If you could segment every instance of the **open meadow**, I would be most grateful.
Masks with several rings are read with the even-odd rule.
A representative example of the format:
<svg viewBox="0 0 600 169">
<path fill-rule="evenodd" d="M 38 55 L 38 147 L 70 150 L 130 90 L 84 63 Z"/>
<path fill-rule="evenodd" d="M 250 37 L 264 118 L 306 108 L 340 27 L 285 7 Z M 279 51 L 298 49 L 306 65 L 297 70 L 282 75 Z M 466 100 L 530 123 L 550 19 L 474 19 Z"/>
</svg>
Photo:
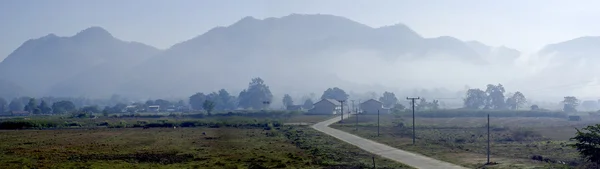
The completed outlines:
<svg viewBox="0 0 600 169">
<path fill-rule="evenodd" d="M 379 136 L 377 136 L 377 115 L 360 115 L 345 119 L 343 123 L 338 123 L 331 126 L 332 127 L 398 148 L 418 153 L 438 159 L 472 168 L 483 168 L 487 161 L 486 153 L 487 139 L 487 117 L 450 117 L 446 118 L 424 117 L 415 117 L 416 144 L 412 145 L 412 116 L 404 115 L 394 115 L 386 114 L 379 117 Z M 568 145 L 572 143 L 569 139 L 575 135 L 576 129 L 598 123 L 597 120 L 586 118 L 582 121 L 570 121 L 566 118 L 550 117 L 490 117 L 491 161 L 499 164 L 486 166 L 488 168 L 583 168 L 585 163 L 576 150 Z"/>
<path fill-rule="evenodd" d="M 306 126 L 293 126 L 283 125 L 282 121 L 295 123 L 299 122 L 310 123 L 329 118 L 331 116 L 308 116 L 304 115 L 257 117 L 236 115 L 195 118 L 183 116 L 163 117 L 155 117 L 151 118 L 141 115 L 137 117 L 96 117 L 92 118 L 54 117 L 36 117 L 17 119 L 5 119 L 0 122 L 0 143 L 0 168 L 372 168 L 374 159 L 377 168 L 411 168 L 404 165 L 378 157 L 351 145 L 316 131 Z"/>
</svg>

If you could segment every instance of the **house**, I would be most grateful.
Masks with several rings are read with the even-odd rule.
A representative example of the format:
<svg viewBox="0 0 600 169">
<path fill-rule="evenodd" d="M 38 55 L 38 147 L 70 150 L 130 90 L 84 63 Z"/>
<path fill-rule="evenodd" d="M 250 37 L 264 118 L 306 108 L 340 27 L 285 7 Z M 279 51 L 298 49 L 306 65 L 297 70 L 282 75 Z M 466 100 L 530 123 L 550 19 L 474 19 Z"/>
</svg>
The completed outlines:
<svg viewBox="0 0 600 169">
<path fill-rule="evenodd" d="M 159 112 L 160 110 L 160 106 L 158 105 L 150 105 L 152 106 L 148 106 L 148 112 Z"/>
<path fill-rule="evenodd" d="M 382 103 L 381 102 L 374 99 L 370 99 L 366 101 L 361 103 L 360 103 L 359 107 L 360 107 L 362 113 L 371 114 L 377 114 L 379 110 L 379 113 L 387 113 L 389 112 L 389 108 L 384 108 Z"/>
<path fill-rule="evenodd" d="M 304 110 L 302 106 L 303 105 L 288 105 L 286 108 L 286 110 L 291 111 L 302 111 Z"/>
<path fill-rule="evenodd" d="M 14 116 L 29 116 L 30 114 L 29 112 L 25 111 L 11 111 L 11 115 Z"/>
<path fill-rule="evenodd" d="M 322 99 L 322 100 L 313 104 L 315 106 L 307 112 L 310 114 L 339 114 L 341 111 L 342 105 L 339 101 L 332 99 Z"/>
<path fill-rule="evenodd" d="M 138 111 L 136 106 L 132 105 L 128 105 L 130 106 L 126 106 L 125 108 L 120 111 L 123 113 L 132 112 L 136 112 Z"/>
</svg>

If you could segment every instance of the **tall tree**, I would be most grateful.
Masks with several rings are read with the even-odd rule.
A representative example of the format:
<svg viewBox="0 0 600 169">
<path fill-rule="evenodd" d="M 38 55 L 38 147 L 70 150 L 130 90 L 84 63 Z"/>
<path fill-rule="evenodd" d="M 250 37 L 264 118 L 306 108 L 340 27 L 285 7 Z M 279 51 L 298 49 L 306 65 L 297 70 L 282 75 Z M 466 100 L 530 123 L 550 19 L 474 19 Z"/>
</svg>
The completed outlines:
<svg viewBox="0 0 600 169">
<path fill-rule="evenodd" d="M 564 97 L 564 100 L 562 102 L 564 106 L 563 109 L 563 111 L 568 112 L 577 112 L 576 106 L 577 107 L 579 105 L 579 101 L 576 97 L 572 96 L 571 96 Z"/>
<path fill-rule="evenodd" d="M 42 114 L 50 114 L 52 111 L 51 107 L 49 106 L 45 100 L 42 100 L 38 108 L 39 108 Z"/>
<path fill-rule="evenodd" d="M 515 101 L 516 105 L 516 109 L 518 109 L 523 106 L 527 103 L 527 99 L 526 98 L 521 92 L 517 91 L 512 97 Z"/>
<path fill-rule="evenodd" d="M 101 112 L 100 108 L 96 105 L 92 105 L 94 106 L 86 106 L 82 108 L 81 109 L 82 112 L 91 113 L 99 113 Z"/>
<path fill-rule="evenodd" d="M 421 98 L 419 103 L 416 105 L 416 109 L 419 110 L 423 110 L 428 108 L 429 106 L 428 102 L 427 102 L 426 98 Z"/>
<path fill-rule="evenodd" d="M 8 105 L 9 103 L 5 99 L 0 97 L 0 113 L 4 113 L 4 112 L 8 111 Z"/>
<path fill-rule="evenodd" d="M 429 104 L 431 109 L 436 110 L 440 109 L 439 108 L 439 100 L 431 100 L 433 101 Z"/>
<path fill-rule="evenodd" d="M 213 114 L 211 114 L 215 106 L 215 103 L 213 101 L 209 100 L 205 100 L 203 104 L 203 109 L 206 110 L 209 116 L 211 115 Z"/>
<path fill-rule="evenodd" d="M 13 99 L 9 104 L 9 110 L 12 111 L 22 111 L 23 109 L 23 101 L 22 103 L 20 99 Z"/>
<path fill-rule="evenodd" d="M 158 99 L 154 101 L 155 106 L 156 105 L 159 105 L 161 109 L 165 109 L 172 106 L 173 104 L 169 101 L 161 99 Z"/>
<path fill-rule="evenodd" d="M 497 85 L 489 84 L 488 83 L 486 91 L 488 98 L 487 96 L 486 108 L 495 109 L 502 109 L 506 108 L 505 97 L 504 95 L 505 91 L 504 87 L 500 84 Z"/>
<path fill-rule="evenodd" d="M 239 101 L 239 107 L 246 109 L 249 108 L 255 109 L 259 109 L 263 108 L 269 104 L 265 105 L 264 103 L 271 103 L 272 101 L 273 96 L 269 88 L 264 82 L 261 78 L 257 77 L 258 78 L 253 78 L 249 84 L 247 89 L 245 89 L 241 92 L 240 93 L 238 97 Z"/>
<path fill-rule="evenodd" d="M 282 100 L 283 104 L 285 107 L 293 105 L 293 101 L 292 97 L 288 94 L 285 94 Z"/>
<path fill-rule="evenodd" d="M 35 98 L 30 98 L 27 105 L 24 107 L 24 111 L 28 111 L 30 113 L 34 113 L 34 112 L 37 107 L 37 100 L 36 102 Z"/>
<path fill-rule="evenodd" d="M 189 103 L 192 109 L 195 110 L 202 110 L 203 108 L 203 103 L 204 103 L 206 99 L 206 95 L 202 93 L 197 93 L 189 97 Z"/>
<path fill-rule="evenodd" d="M 464 107 L 470 109 L 479 109 L 485 106 L 486 101 L 487 97 L 486 93 L 480 89 L 468 89 L 464 101 Z"/>
<path fill-rule="evenodd" d="M 70 101 L 64 100 L 62 101 L 54 102 L 52 105 L 52 109 L 54 113 L 59 114 L 67 113 L 75 111 L 76 109 L 75 105 Z"/>
<path fill-rule="evenodd" d="M 306 99 L 302 107 L 304 108 L 302 109 L 312 109 L 314 105 L 314 101 L 313 103 L 312 99 L 308 98 L 309 99 Z"/>
<path fill-rule="evenodd" d="M 321 97 L 321 99 L 328 99 L 343 100 L 347 100 L 349 96 L 345 91 L 337 87 L 333 87 L 335 88 L 329 88 L 325 91 Z"/>
<path fill-rule="evenodd" d="M 387 92 L 384 92 L 382 97 L 379 98 L 379 101 L 382 102 L 383 106 L 389 108 L 393 107 L 398 101 L 394 93 L 385 91 Z"/>
<path fill-rule="evenodd" d="M 229 94 L 231 93 L 228 92 L 224 89 L 220 89 L 218 92 L 219 100 L 220 98 L 219 104 L 216 105 L 216 109 L 219 110 L 232 110 L 236 108 L 237 104 L 236 97 Z"/>
</svg>

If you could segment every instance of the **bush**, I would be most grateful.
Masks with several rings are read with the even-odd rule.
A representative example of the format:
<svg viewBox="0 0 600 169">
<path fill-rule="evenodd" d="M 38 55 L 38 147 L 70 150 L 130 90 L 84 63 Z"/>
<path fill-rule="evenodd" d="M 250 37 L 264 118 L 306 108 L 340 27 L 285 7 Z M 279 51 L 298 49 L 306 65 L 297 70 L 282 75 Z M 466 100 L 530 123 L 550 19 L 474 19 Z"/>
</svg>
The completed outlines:
<svg viewBox="0 0 600 169">
<path fill-rule="evenodd" d="M 59 123 L 49 121 L 41 120 L 8 120 L 10 121 L 6 121 L 0 122 L 0 129 L 23 129 L 42 128 L 53 128 L 60 127 Z"/>
</svg>

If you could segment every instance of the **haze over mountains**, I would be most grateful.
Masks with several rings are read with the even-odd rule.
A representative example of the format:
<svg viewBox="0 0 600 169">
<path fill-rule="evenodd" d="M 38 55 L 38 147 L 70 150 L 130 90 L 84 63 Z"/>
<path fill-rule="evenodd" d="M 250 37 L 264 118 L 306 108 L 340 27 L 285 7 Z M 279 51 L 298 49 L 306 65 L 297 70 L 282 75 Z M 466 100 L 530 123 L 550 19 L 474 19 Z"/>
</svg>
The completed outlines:
<svg viewBox="0 0 600 169">
<path fill-rule="evenodd" d="M 109 97 L 112 93 L 133 98 L 186 97 L 196 92 L 207 92 L 225 88 L 235 94 L 246 87 L 251 78 L 260 76 L 277 96 L 286 93 L 301 95 L 312 92 L 319 94 L 327 88 L 337 86 L 349 91 L 360 92 L 377 91 L 411 91 L 416 88 L 444 88 L 454 91 L 463 90 L 465 85 L 482 88 L 489 83 L 507 83 L 507 91 L 523 90 L 539 88 L 540 83 L 547 83 L 547 87 L 571 82 L 592 81 L 598 76 L 592 74 L 597 71 L 593 63 L 599 60 L 594 55 L 600 51 L 600 37 L 584 37 L 547 46 L 520 66 L 514 64 L 523 55 L 518 51 L 505 46 L 494 47 L 475 41 L 465 41 L 449 36 L 425 38 L 403 24 L 374 28 L 339 16 L 327 15 L 307 15 L 294 14 L 279 18 L 256 19 L 249 16 L 227 27 L 217 27 L 192 39 L 173 45 L 170 49 L 162 50 L 137 42 L 125 42 L 113 36 L 101 27 L 88 28 L 71 37 L 60 37 L 53 34 L 27 41 L 0 63 L 0 96 L 13 97 L 22 95 L 37 96 Z M 600 94 L 585 92 L 576 88 L 553 93 L 557 96 L 573 93 Z M 438 97 L 458 97 L 463 95 L 447 91 L 447 95 Z"/>
</svg>

